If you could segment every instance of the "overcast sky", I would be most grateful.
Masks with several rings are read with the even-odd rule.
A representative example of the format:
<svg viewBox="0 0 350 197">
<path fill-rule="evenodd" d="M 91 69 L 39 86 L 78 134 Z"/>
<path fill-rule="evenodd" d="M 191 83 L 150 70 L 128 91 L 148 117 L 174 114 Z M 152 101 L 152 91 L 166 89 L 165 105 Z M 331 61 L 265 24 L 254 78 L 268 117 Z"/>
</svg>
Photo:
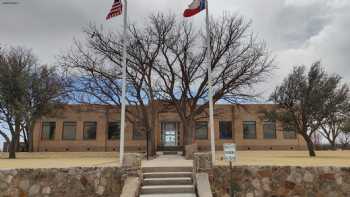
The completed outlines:
<svg viewBox="0 0 350 197">
<path fill-rule="evenodd" d="M 350 0 L 214 0 L 210 0 L 210 11 L 213 16 L 220 16 L 224 12 L 237 13 L 253 21 L 252 28 L 259 38 L 265 40 L 275 59 L 278 67 L 271 79 L 258 89 L 268 95 L 276 84 L 280 83 L 293 66 L 303 64 L 308 65 L 317 60 L 321 60 L 328 71 L 341 74 L 348 83 L 350 79 Z M 19 45 L 33 49 L 42 64 L 54 64 L 56 55 L 72 46 L 72 38 L 82 38 L 82 28 L 90 22 L 102 25 L 107 28 L 114 28 L 120 30 L 122 18 L 118 17 L 110 21 L 105 21 L 105 17 L 112 4 L 112 0 L 0 0 L 0 45 Z M 192 0 L 129 0 L 129 19 L 134 22 L 142 23 L 148 15 L 155 11 L 172 12 L 181 16 L 183 11 Z M 199 25 L 203 25 L 204 13 L 188 20 L 193 20 Z M 14 5 L 5 3 L 16 1 L 20 3 Z"/>
</svg>

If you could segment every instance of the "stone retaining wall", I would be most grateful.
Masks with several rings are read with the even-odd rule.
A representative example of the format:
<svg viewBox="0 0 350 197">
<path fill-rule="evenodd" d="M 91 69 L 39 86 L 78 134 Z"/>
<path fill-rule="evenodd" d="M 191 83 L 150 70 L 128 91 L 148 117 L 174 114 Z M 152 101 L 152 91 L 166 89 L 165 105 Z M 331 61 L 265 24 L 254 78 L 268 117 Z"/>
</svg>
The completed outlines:
<svg viewBox="0 0 350 197">
<path fill-rule="evenodd" d="M 350 167 L 297 167 L 249 166 L 234 166 L 233 171 L 234 187 L 237 191 L 236 196 L 243 197 L 316 197 L 350 197 Z M 230 185 L 230 170 L 228 166 L 214 166 L 211 177 L 212 189 L 215 197 L 228 197 Z"/>
<path fill-rule="evenodd" d="M 266 166 L 233 166 L 234 188 L 237 190 L 236 197 L 309 197 L 346 197 L 350 196 L 350 167 L 310 167 Z M 40 197 L 79 197 L 120 196 L 122 188 L 122 174 L 126 174 L 116 167 L 111 167 L 107 168 L 77 168 L 55 169 L 27 169 L 5 170 L 0 171 L 0 197 L 27 197 L 31 196 Z M 230 170 L 228 166 L 215 166 L 210 171 L 205 164 L 204 166 L 197 168 L 208 172 L 210 175 L 211 186 L 215 197 L 228 197 L 230 185 Z"/>
<path fill-rule="evenodd" d="M 102 196 L 107 197 L 111 196 L 115 197 L 120 196 L 121 190 L 122 190 L 121 175 L 119 168 L 113 167 L 108 168 L 76 168 L 54 169 L 26 169 L 4 170 L 0 171 L 0 197 L 27 197 L 31 196 L 40 197 L 44 197 L 48 196 L 53 197 L 87 197 Z"/>
</svg>

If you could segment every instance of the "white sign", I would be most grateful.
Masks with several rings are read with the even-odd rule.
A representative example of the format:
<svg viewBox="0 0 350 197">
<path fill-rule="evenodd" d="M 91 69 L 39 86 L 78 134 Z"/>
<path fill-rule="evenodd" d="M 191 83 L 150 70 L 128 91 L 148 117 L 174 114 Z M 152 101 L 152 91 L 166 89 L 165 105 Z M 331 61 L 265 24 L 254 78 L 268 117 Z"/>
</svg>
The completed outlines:
<svg viewBox="0 0 350 197">
<path fill-rule="evenodd" d="M 236 161 L 236 145 L 234 144 L 225 144 L 223 145 L 224 149 L 224 160 L 227 161 Z"/>
</svg>

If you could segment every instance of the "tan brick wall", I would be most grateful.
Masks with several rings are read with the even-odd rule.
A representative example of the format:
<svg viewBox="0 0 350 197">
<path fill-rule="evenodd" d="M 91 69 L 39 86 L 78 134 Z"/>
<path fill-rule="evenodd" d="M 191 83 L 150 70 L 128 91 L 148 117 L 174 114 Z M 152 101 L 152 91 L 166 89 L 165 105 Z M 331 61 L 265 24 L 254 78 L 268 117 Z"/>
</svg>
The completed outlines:
<svg viewBox="0 0 350 197">
<path fill-rule="evenodd" d="M 298 135 L 297 139 L 284 139 L 283 134 L 283 125 L 279 122 L 276 123 L 276 139 L 263 139 L 263 121 L 264 123 L 263 114 L 260 112 L 264 109 L 271 109 L 274 105 L 251 104 L 249 105 L 244 105 L 240 106 L 234 105 L 215 105 L 215 117 L 214 121 L 215 131 L 215 143 L 218 150 L 222 150 L 222 145 L 225 143 L 236 143 L 239 150 L 271 150 L 269 149 L 278 150 L 291 150 L 289 149 L 304 150 L 305 148 L 305 142 L 302 137 Z M 233 127 L 233 139 L 227 140 L 220 139 L 219 126 L 219 121 L 232 121 Z M 256 121 L 256 129 L 257 139 L 243 139 L 243 121 Z M 198 145 L 201 150 L 206 150 L 210 149 L 210 134 L 208 140 L 197 140 Z M 206 121 L 208 119 L 202 119 Z"/>
<path fill-rule="evenodd" d="M 37 121 L 34 131 L 34 151 L 114 151 L 118 150 L 119 144 L 119 140 L 107 140 L 108 122 L 116 122 L 120 120 L 120 115 L 119 110 L 107 106 L 97 105 L 69 105 L 58 111 L 54 117 L 44 117 Z M 244 105 L 240 106 L 234 105 L 215 105 L 215 141 L 217 149 L 221 151 L 223 143 L 237 143 L 238 149 L 245 150 L 267 150 L 271 149 L 276 150 L 305 149 L 305 143 L 301 136 L 296 139 L 284 139 L 283 134 L 283 129 L 281 123 L 277 122 L 276 127 L 277 139 L 263 139 L 263 120 L 260 113 L 262 109 L 270 109 L 274 105 Z M 175 112 L 162 112 L 158 114 L 157 120 L 155 141 L 157 146 L 161 144 L 161 122 L 177 122 L 180 135 L 183 135 L 182 127 L 180 119 Z M 133 124 L 127 121 L 125 133 L 125 141 L 126 151 L 144 151 L 146 144 L 145 140 L 133 140 Z M 42 122 L 52 121 L 56 122 L 55 139 L 50 141 L 46 140 L 41 140 Z M 77 122 L 76 140 L 72 141 L 62 140 L 63 122 Z M 97 122 L 97 129 L 96 140 L 83 140 L 83 124 L 88 121 Z M 233 129 L 233 139 L 225 140 L 220 139 L 219 126 L 219 121 L 232 121 Z M 243 121 L 256 121 L 256 127 L 257 139 L 248 140 L 243 138 Z M 200 150 L 205 150 L 210 148 L 210 133 L 208 133 L 208 140 L 196 140 Z M 183 140 L 180 136 L 180 145 L 183 145 Z M 202 118 L 201 121 L 207 121 L 207 118 Z"/>
</svg>

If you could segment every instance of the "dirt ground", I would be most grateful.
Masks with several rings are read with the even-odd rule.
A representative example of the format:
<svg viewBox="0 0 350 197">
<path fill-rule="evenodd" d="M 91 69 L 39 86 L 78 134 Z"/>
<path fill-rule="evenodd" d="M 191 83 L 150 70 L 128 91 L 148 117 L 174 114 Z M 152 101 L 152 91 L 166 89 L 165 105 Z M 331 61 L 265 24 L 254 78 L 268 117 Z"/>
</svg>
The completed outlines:
<svg viewBox="0 0 350 197">
<path fill-rule="evenodd" d="M 13 160 L 7 159 L 7 153 L 0 153 L 0 169 L 27 168 L 54 168 L 77 167 L 84 167 L 119 166 L 119 160 L 117 157 L 117 153 L 113 152 L 99 152 L 95 153 L 91 152 L 76 152 L 50 153 L 44 152 L 42 153 L 17 153 L 17 159 Z M 232 164 L 237 165 L 281 165 L 304 166 L 345 166 L 350 167 L 350 151 L 317 151 L 317 158 L 310 158 L 307 151 L 238 151 L 237 156 L 237 161 Z M 223 160 L 223 152 L 217 152 L 217 165 L 228 165 L 228 163 Z M 179 164 L 186 162 L 190 164 L 190 161 L 178 160 Z M 156 159 L 150 163 L 155 166 Z M 143 161 L 143 165 L 150 162 Z M 170 162 L 175 165 L 177 161 Z"/>
</svg>

